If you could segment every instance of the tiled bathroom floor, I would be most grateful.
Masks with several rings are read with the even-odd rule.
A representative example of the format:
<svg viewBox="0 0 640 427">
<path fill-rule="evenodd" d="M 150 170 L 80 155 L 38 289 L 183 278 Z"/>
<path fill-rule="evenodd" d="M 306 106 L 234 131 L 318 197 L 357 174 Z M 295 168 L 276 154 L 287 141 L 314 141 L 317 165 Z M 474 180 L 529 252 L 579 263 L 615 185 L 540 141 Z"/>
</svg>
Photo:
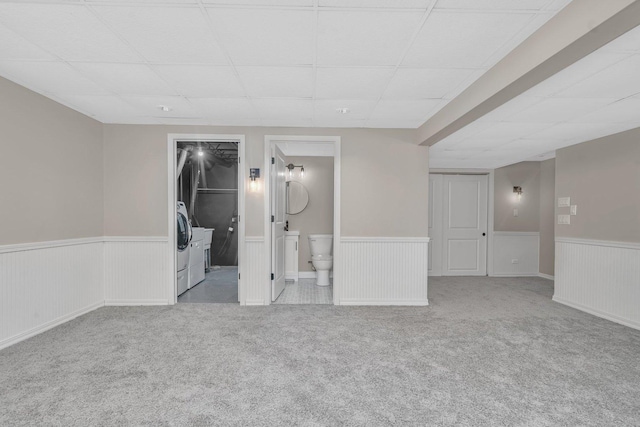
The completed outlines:
<svg viewBox="0 0 640 427">
<path fill-rule="evenodd" d="M 273 304 L 333 304 L 332 285 L 325 287 L 315 285 L 315 279 L 300 279 L 297 283 L 293 281 L 287 281 L 284 290 L 278 298 Z"/>
</svg>

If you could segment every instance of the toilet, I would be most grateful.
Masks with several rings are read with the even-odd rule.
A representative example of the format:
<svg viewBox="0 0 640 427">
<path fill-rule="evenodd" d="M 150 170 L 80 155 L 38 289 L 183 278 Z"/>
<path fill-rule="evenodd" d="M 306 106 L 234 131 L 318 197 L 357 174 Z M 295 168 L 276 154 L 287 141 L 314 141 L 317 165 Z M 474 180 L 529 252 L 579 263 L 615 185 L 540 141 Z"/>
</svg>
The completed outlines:
<svg viewBox="0 0 640 427">
<path fill-rule="evenodd" d="M 333 242 L 333 236 L 329 234 L 310 234 L 308 237 L 312 261 L 312 264 L 316 271 L 316 285 L 321 286 L 329 286 L 330 282 L 329 277 L 333 262 L 332 254 Z"/>
</svg>

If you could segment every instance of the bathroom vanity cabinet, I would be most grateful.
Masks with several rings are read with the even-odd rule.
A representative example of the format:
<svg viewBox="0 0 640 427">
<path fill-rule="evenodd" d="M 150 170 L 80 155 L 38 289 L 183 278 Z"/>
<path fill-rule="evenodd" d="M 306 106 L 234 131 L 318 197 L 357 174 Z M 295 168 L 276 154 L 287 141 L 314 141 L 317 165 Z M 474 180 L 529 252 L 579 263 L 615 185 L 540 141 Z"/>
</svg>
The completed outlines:
<svg viewBox="0 0 640 427">
<path fill-rule="evenodd" d="M 299 267 L 298 263 L 299 245 L 299 231 L 287 231 L 285 234 L 285 280 L 293 280 L 297 282 L 299 278 Z"/>
</svg>

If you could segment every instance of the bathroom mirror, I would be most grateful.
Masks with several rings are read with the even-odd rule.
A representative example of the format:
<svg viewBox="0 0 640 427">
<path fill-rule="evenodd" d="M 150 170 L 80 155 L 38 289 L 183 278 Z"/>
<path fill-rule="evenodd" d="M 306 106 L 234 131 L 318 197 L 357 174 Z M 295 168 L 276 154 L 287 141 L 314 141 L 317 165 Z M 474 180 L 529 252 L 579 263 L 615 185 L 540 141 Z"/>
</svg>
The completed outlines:
<svg viewBox="0 0 640 427">
<path fill-rule="evenodd" d="M 307 190 L 305 186 L 301 183 L 297 181 L 287 181 L 287 214 L 294 215 L 301 213 L 307 206 L 309 202 L 309 195 Z"/>
</svg>

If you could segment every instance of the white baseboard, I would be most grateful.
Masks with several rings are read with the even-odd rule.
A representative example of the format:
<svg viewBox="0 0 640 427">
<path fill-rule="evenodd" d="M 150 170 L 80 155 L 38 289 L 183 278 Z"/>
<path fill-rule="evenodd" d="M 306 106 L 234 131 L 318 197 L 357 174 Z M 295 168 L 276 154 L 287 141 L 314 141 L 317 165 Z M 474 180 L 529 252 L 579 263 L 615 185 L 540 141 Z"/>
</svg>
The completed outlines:
<svg viewBox="0 0 640 427">
<path fill-rule="evenodd" d="M 0 341 L 0 350 L 44 332 L 94 310 L 104 306 L 103 302 L 100 302 L 75 311 L 46 323 L 8 338 Z"/>
<path fill-rule="evenodd" d="M 576 303 L 571 302 L 555 296 L 552 299 L 553 301 L 576 309 L 602 318 L 634 329 L 640 330 L 640 322 L 635 322 L 627 319 L 621 318 L 611 314 Z"/>
<path fill-rule="evenodd" d="M 315 279 L 316 277 L 316 272 L 314 271 L 300 271 L 298 275 L 298 278 L 301 279 Z"/>
<path fill-rule="evenodd" d="M 340 305 L 355 306 L 428 306 L 429 304 L 428 300 L 389 300 L 367 299 L 357 300 L 343 299 L 340 301 Z"/>
<path fill-rule="evenodd" d="M 264 301 L 260 300 L 247 300 L 245 304 L 247 306 L 265 306 Z"/>
<path fill-rule="evenodd" d="M 549 275 L 542 273 L 538 273 L 538 277 L 539 277 L 554 281 L 555 279 L 555 277 L 551 275 Z"/>
<path fill-rule="evenodd" d="M 152 306 L 167 305 L 170 303 L 166 300 L 160 300 L 162 299 L 157 300 L 151 299 L 149 300 L 106 300 L 104 305 L 107 306 Z"/>
</svg>

